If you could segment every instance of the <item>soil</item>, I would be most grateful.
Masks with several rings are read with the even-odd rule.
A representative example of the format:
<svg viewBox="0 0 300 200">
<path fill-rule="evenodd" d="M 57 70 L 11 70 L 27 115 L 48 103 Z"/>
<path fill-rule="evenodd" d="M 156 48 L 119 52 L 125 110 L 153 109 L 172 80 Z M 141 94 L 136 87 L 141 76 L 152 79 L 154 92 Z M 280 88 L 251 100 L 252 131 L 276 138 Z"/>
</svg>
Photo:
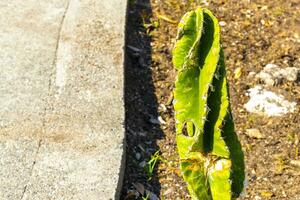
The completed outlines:
<svg viewBox="0 0 300 200">
<path fill-rule="evenodd" d="M 177 29 L 177 24 L 184 13 L 198 6 L 209 8 L 217 17 L 221 23 L 222 43 L 226 59 L 227 75 L 230 84 L 231 106 L 234 118 L 236 131 L 242 145 L 245 157 L 247 180 L 247 186 L 245 191 L 239 199 L 246 200 L 272 199 L 277 200 L 300 200 L 300 157 L 299 153 L 300 123 L 299 107 L 300 103 L 300 82 L 284 82 L 268 89 L 284 96 L 289 100 L 298 103 L 296 112 L 280 117 L 265 117 L 249 113 L 242 107 L 248 100 L 245 91 L 259 83 L 247 75 L 251 72 L 259 73 L 267 63 L 273 63 L 283 67 L 295 67 L 300 68 L 300 0 L 210 0 L 198 2 L 185 0 L 131 0 L 128 9 L 125 79 L 125 93 L 127 148 L 127 162 L 122 194 L 122 199 L 142 199 L 142 194 L 146 189 L 150 200 L 156 196 L 161 199 L 190 199 L 179 170 L 179 160 L 176 148 L 172 95 L 176 73 L 172 65 L 172 50 L 175 40 Z M 153 172 L 147 170 L 148 162 L 158 150 L 160 156 Z M 246 135 L 246 129 L 258 129 L 264 137 L 257 138 Z M 236 69 L 241 70 L 241 77 L 235 76 Z"/>
</svg>

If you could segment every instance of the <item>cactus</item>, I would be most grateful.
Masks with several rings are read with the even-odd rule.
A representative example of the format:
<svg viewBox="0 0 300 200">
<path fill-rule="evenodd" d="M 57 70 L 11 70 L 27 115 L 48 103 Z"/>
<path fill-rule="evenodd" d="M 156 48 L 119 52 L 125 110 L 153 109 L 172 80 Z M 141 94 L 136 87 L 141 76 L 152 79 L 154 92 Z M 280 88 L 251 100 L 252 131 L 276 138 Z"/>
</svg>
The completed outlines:
<svg viewBox="0 0 300 200">
<path fill-rule="evenodd" d="M 197 8 L 196 10 L 186 13 L 181 20 L 178 26 L 178 31 L 177 40 L 173 52 L 173 65 L 177 72 L 174 93 L 174 104 L 176 124 L 176 136 L 177 144 L 180 160 L 180 166 L 183 177 L 187 183 L 192 199 L 207 200 L 229 200 L 238 197 L 243 190 L 245 177 L 244 172 L 244 159 L 240 144 L 234 130 L 233 118 L 231 114 L 223 51 L 220 44 L 220 30 L 218 21 L 212 13 L 208 9 Z"/>
</svg>

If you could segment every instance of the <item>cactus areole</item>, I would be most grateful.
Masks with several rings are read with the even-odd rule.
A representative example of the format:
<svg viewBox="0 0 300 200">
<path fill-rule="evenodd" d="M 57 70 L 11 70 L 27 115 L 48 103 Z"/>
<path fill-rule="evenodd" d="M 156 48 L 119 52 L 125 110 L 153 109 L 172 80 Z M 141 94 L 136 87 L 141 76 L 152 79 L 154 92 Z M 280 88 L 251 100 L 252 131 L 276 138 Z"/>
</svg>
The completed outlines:
<svg viewBox="0 0 300 200">
<path fill-rule="evenodd" d="M 220 30 L 218 21 L 214 15 L 207 9 L 197 8 L 196 10 L 186 13 L 181 20 L 178 26 L 178 31 L 177 40 L 173 52 L 173 65 L 177 71 L 177 75 L 174 92 L 174 104 L 176 124 L 176 134 L 177 146 L 180 158 L 180 166 L 183 177 L 187 183 L 192 199 L 199 200 L 229 200 L 239 196 L 243 189 L 244 185 L 244 159 L 240 144 L 234 130 L 234 126 L 230 108 L 228 89 L 225 70 L 224 58 L 220 43 Z"/>
</svg>

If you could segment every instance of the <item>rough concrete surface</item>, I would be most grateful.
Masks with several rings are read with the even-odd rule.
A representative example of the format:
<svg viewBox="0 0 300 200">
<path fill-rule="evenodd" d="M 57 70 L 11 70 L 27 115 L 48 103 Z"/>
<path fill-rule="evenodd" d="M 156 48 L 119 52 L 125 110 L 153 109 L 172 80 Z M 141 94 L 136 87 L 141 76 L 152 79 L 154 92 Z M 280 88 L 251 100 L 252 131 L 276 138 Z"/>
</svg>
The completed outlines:
<svg viewBox="0 0 300 200">
<path fill-rule="evenodd" d="M 120 0 L 25 0 L 0 0 L 0 151 L 0 200 L 42 200 L 47 199 L 72 200 L 83 199 L 94 200 L 117 199 L 123 174 L 124 119 L 123 90 L 123 55 L 126 1 Z"/>
</svg>

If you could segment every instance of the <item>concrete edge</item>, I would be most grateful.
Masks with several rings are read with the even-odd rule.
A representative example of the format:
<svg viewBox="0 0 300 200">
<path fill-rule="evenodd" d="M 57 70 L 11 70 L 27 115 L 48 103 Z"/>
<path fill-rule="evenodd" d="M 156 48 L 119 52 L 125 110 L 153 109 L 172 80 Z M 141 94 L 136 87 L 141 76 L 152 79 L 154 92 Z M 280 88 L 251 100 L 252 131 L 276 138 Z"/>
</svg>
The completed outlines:
<svg viewBox="0 0 300 200">
<path fill-rule="evenodd" d="M 116 200 L 120 200 L 123 184 L 124 180 L 124 176 L 126 167 L 126 162 L 127 150 L 126 145 L 127 147 L 126 124 L 126 118 L 125 99 L 125 89 L 126 85 L 125 76 L 125 68 L 127 61 L 127 52 L 126 48 L 127 42 L 127 26 L 129 6 L 128 0 L 126 0 L 126 9 L 124 15 L 125 19 L 125 23 L 123 29 L 124 33 L 123 44 L 124 44 L 123 49 L 123 76 L 124 74 L 123 81 L 123 98 L 124 114 L 123 112 L 124 117 L 123 132 L 124 130 L 123 145 L 123 154 L 121 160 L 120 170 L 119 174 L 119 178 L 116 190 L 115 199 Z"/>
</svg>

